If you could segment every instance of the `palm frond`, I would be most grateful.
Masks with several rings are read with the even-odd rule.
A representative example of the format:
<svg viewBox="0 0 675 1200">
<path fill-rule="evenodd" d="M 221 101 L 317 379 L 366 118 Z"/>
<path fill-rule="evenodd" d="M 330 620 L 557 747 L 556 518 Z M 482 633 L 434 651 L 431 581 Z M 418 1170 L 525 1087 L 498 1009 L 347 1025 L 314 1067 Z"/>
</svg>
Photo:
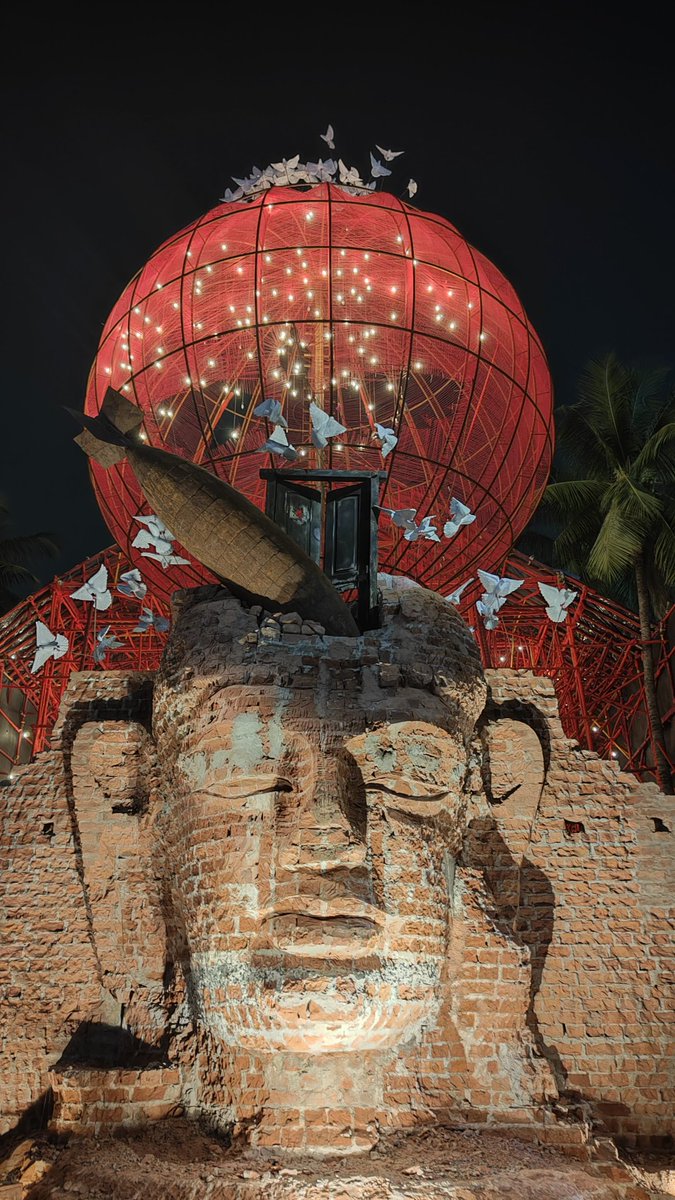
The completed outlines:
<svg viewBox="0 0 675 1200">
<path fill-rule="evenodd" d="M 607 478 L 619 463 L 603 431 L 596 428 L 586 407 L 582 404 L 571 405 L 556 409 L 556 468 L 561 478 L 579 477 L 600 479 Z"/>
<path fill-rule="evenodd" d="M 630 443 L 632 397 L 634 393 L 636 381 L 630 369 L 620 363 L 613 353 L 602 359 L 590 362 L 584 370 L 580 383 L 580 405 L 587 413 L 589 426 L 593 428 L 598 438 L 619 462 L 625 461 L 628 455 Z"/>
<path fill-rule="evenodd" d="M 23 584 L 29 582 L 38 582 L 37 577 L 25 567 L 16 563 L 0 562 L 0 586 L 5 586 L 11 589 L 14 584 Z"/>
<path fill-rule="evenodd" d="M 587 560 L 587 568 L 590 575 L 598 580 L 615 583 L 625 571 L 631 569 L 636 557 L 644 546 L 645 536 L 643 531 L 625 520 L 621 513 L 615 505 L 606 515 L 595 541 L 590 549 Z"/>
<path fill-rule="evenodd" d="M 652 553 L 655 567 L 662 577 L 665 585 L 669 588 L 675 587 L 675 527 L 663 520 L 654 541 Z"/>
<path fill-rule="evenodd" d="M 669 367 L 647 369 L 638 373 L 637 385 L 633 399 L 632 414 L 632 423 L 639 444 L 643 444 L 665 423 L 675 421 L 675 394 L 668 385 L 673 372 Z"/>
<path fill-rule="evenodd" d="M 638 479 L 644 474 L 656 482 L 670 483 L 675 482 L 675 419 L 654 432 L 646 442 L 632 464 L 631 475 L 634 479 Z"/>
<path fill-rule="evenodd" d="M 12 562 L 23 563 L 32 558 L 41 556 L 54 557 L 59 553 L 59 547 L 51 533 L 41 532 L 33 534 L 17 536 L 0 540 L 0 562 Z"/>
<path fill-rule="evenodd" d="M 564 569 L 583 574 L 588 554 L 598 535 L 603 520 L 598 508 L 594 507 L 587 510 L 568 523 L 555 540 L 554 547 L 554 564 Z"/>
<path fill-rule="evenodd" d="M 596 480 L 590 479 L 563 480 L 548 485 L 544 493 L 540 506 L 544 513 L 549 512 L 557 515 L 564 520 L 570 520 L 590 506 L 599 504 L 604 491 L 604 486 Z"/>
<path fill-rule="evenodd" d="M 604 491 L 600 506 L 603 513 L 608 513 L 612 508 L 616 508 L 624 521 L 632 524 L 637 532 L 642 529 L 647 534 L 651 522 L 658 520 L 663 510 L 663 505 L 660 498 L 647 490 L 640 488 L 627 475 L 623 474 Z"/>
</svg>

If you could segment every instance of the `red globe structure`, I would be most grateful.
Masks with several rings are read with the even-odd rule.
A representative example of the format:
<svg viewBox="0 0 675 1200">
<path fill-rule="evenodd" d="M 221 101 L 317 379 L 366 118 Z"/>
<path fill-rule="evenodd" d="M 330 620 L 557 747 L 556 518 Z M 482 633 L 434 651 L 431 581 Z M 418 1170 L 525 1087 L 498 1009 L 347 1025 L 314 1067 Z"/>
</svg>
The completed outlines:
<svg viewBox="0 0 675 1200">
<path fill-rule="evenodd" d="M 388 509 L 413 508 L 444 523 L 453 496 L 469 506 L 477 519 L 454 538 L 410 543 L 386 517 L 380 523 L 380 569 L 409 575 L 442 593 L 460 584 L 478 565 L 489 570 L 501 563 L 533 512 L 548 477 L 552 451 L 552 391 L 546 356 L 514 290 L 498 269 L 470 245 L 447 220 L 418 210 L 387 193 L 352 195 L 332 183 L 305 190 L 275 186 L 251 200 L 220 204 L 161 245 L 126 287 L 106 323 L 88 383 L 85 412 L 95 416 L 110 385 L 136 403 L 144 415 L 142 438 L 208 468 L 263 507 L 262 467 L 288 466 L 280 457 L 259 453 L 273 427 L 253 411 L 264 398 L 280 400 L 300 466 L 386 472 L 380 499 Z M 134 515 L 149 511 L 129 466 L 122 464 L 107 471 L 93 465 L 94 487 L 112 536 L 160 596 L 211 578 L 200 564 L 164 571 L 131 546 L 139 527 Z M 311 443 L 310 399 L 339 420 L 347 430 L 320 452 Z M 393 429 L 399 441 L 385 458 L 375 425 Z"/>
</svg>

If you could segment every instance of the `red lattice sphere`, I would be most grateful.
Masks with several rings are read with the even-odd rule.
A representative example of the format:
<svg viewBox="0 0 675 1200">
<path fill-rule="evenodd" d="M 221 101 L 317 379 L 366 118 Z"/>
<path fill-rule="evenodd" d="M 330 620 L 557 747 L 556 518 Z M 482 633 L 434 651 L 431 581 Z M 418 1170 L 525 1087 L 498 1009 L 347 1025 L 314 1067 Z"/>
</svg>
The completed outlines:
<svg viewBox="0 0 675 1200">
<path fill-rule="evenodd" d="M 298 466 L 387 471 L 380 502 L 390 508 L 415 508 L 419 518 L 435 515 L 440 535 L 453 495 L 471 508 L 477 519 L 450 540 L 408 542 L 386 516 L 380 519 L 380 569 L 408 574 L 444 594 L 481 567 L 490 570 L 500 563 L 532 515 L 548 476 L 552 450 L 552 388 L 544 352 L 514 290 L 502 274 L 443 218 L 417 209 L 386 193 L 352 196 L 337 185 L 322 184 L 308 190 L 275 186 L 252 200 L 220 204 L 160 246 L 125 289 L 107 321 L 89 379 L 85 410 L 95 415 L 110 384 L 141 407 L 147 441 L 194 461 L 232 483 L 261 507 L 264 503 L 263 467 L 287 467 L 285 459 L 258 453 L 272 427 L 252 412 L 264 397 L 282 400 L 290 442 L 299 450 Z M 128 465 L 105 471 L 93 465 L 96 493 L 112 535 L 160 594 L 211 578 L 200 565 L 162 569 L 130 547 L 139 527 L 133 515 L 149 511 Z M 309 398 L 345 424 L 347 432 L 318 453 L 310 442 Z M 396 429 L 398 446 L 383 459 L 374 423 Z"/>
</svg>

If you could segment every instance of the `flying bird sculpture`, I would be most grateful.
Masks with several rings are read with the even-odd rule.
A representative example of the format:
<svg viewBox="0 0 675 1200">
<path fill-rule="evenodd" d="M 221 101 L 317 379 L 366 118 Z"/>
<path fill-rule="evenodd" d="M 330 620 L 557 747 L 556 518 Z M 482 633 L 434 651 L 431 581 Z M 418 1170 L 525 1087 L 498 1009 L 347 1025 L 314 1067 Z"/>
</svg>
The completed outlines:
<svg viewBox="0 0 675 1200">
<path fill-rule="evenodd" d="M 119 640 L 113 635 L 109 636 L 111 626 L 107 626 L 97 634 L 97 645 L 94 650 L 93 654 L 93 658 L 96 663 L 102 663 L 109 651 L 122 647 L 125 643 Z"/>
<path fill-rule="evenodd" d="M 143 557 L 159 562 L 166 571 L 170 566 L 181 565 L 189 565 L 189 560 L 175 553 L 174 548 L 175 536 L 166 526 L 156 514 L 143 515 L 139 514 L 133 518 L 147 527 L 139 530 L 131 546 L 140 549 Z"/>
<path fill-rule="evenodd" d="M 454 497 L 452 497 L 450 503 L 450 518 L 444 525 L 443 532 L 446 537 L 451 538 L 457 534 L 462 526 L 468 525 L 472 523 L 476 520 L 476 516 L 472 514 L 469 508 Z"/>
<path fill-rule="evenodd" d="M 299 165 L 299 154 L 297 154 L 289 159 L 283 158 L 280 162 L 271 164 L 271 169 L 273 173 L 273 182 L 283 185 L 292 185 L 303 180 L 306 176 L 306 172 L 303 166 Z"/>
<path fill-rule="evenodd" d="M 337 163 L 331 159 L 324 161 L 320 159 L 316 162 L 307 162 L 306 169 L 310 182 L 330 182 L 338 170 Z"/>
<path fill-rule="evenodd" d="M 288 428 L 287 422 L 282 413 L 282 405 L 280 401 L 275 399 L 265 399 L 254 408 L 254 415 L 268 419 L 272 424 L 283 427 L 284 429 Z"/>
<path fill-rule="evenodd" d="M 449 594 L 446 598 L 449 603 L 455 606 L 459 606 L 461 599 L 463 593 L 473 580 L 473 576 L 459 587 L 456 590 Z"/>
<path fill-rule="evenodd" d="M 335 150 L 334 131 L 332 124 L 329 124 L 325 133 L 320 135 L 321 139 L 325 141 L 329 150 Z"/>
<path fill-rule="evenodd" d="M 413 198 L 418 190 L 418 185 L 416 181 L 411 178 L 407 185 L 407 189 L 409 198 Z"/>
<path fill-rule="evenodd" d="M 134 633 L 145 633 L 152 629 L 160 633 L 168 631 L 170 624 L 169 620 L 159 614 L 155 614 L 151 609 L 144 607 L 143 612 L 140 616 L 138 625 L 133 630 Z"/>
<path fill-rule="evenodd" d="M 338 159 L 338 174 L 340 183 L 359 188 L 365 187 L 357 167 L 347 167 L 342 160 Z"/>
<path fill-rule="evenodd" d="M 388 168 L 384 167 L 382 163 L 370 152 L 371 172 L 371 177 L 376 180 L 383 177 L 390 176 L 391 172 Z"/>
<path fill-rule="evenodd" d="M 328 443 L 328 439 L 346 432 L 346 427 L 334 418 L 325 412 L 312 401 L 309 407 L 312 426 L 311 439 L 314 446 L 318 449 L 324 449 Z"/>
<path fill-rule="evenodd" d="M 93 576 L 80 588 L 75 592 L 71 594 L 71 598 L 94 603 L 96 610 L 101 611 L 107 610 L 112 602 L 112 596 L 108 586 L 108 575 L 106 567 L 103 563 Z"/>
<path fill-rule="evenodd" d="M 476 608 L 483 621 L 484 627 L 488 630 L 493 630 L 500 622 L 497 611 L 492 605 L 488 604 L 481 598 L 476 603 Z"/>
<path fill-rule="evenodd" d="M 57 659 L 63 656 L 69 648 L 69 642 L 66 636 L 62 634 L 53 634 L 43 622 L 37 620 L 35 624 L 36 628 L 36 652 L 31 668 L 33 674 L 40 670 L 50 658 Z"/>
<path fill-rule="evenodd" d="M 270 436 L 257 451 L 259 453 L 272 453 L 277 454 L 283 457 L 288 461 L 293 462 L 298 458 L 298 454 L 296 450 L 289 442 L 284 428 L 280 425 L 276 425 L 273 430 Z"/>
<path fill-rule="evenodd" d="M 415 518 L 417 511 L 416 509 L 407 509 L 395 510 L 374 506 L 377 512 L 390 516 L 393 524 L 402 529 L 409 529 L 415 527 Z"/>
<path fill-rule="evenodd" d="M 432 516 L 428 516 L 422 519 L 419 525 L 413 522 L 411 527 L 407 528 L 404 534 L 404 538 L 411 543 L 421 538 L 436 542 L 441 542 L 435 526 L 431 523 L 436 519 Z"/>
<path fill-rule="evenodd" d="M 376 144 L 376 148 L 386 162 L 390 162 L 402 155 L 405 151 L 395 151 L 383 148 Z"/>
<path fill-rule="evenodd" d="M 485 603 L 499 601 L 498 607 L 501 608 L 507 597 L 521 587 L 525 580 L 511 579 L 503 577 L 478 569 L 477 574 L 486 594 L 482 597 Z"/>
<path fill-rule="evenodd" d="M 124 573 L 120 577 L 120 581 L 117 586 L 117 590 L 122 594 L 128 597 L 132 597 L 136 599 L 143 600 L 147 592 L 147 586 L 144 582 L 139 569 L 134 569 Z"/>
<path fill-rule="evenodd" d="M 398 440 L 393 428 L 385 427 L 376 422 L 375 426 L 377 438 L 382 442 L 381 451 L 383 458 L 386 458 L 390 452 L 394 449 L 397 444 Z"/>
<path fill-rule="evenodd" d="M 545 584 L 538 582 L 539 591 L 546 602 L 546 614 L 553 623 L 561 623 L 566 620 L 569 608 L 578 595 L 577 591 Z"/>
</svg>

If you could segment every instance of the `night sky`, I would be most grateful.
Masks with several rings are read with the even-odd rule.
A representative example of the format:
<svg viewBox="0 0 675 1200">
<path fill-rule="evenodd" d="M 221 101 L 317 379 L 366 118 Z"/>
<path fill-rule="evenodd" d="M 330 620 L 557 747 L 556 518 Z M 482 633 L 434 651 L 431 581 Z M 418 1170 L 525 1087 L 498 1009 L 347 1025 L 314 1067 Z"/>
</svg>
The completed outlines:
<svg viewBox="0 0 675 1200">
<path fill-rule="evenodd" d="M 614 348 L 625 361 L 674 364 L 675 188 L 672 46 L 657 23 L 647 24 L 639 5 L 633 15 L 642 25 L 605 24 L 587 8 L 475 4 L 470 14 L 444 5 L 441 27 L 411 4 L 360 26 L 358 10 L 276 6 L 274 24 L 266 27 L 260 7 L 239 6 L 233 24 L 226 7 L 212 25 L 197 9 L 184 8 L 180 25 L 159 14 L 143 34 L 132 9 L 95 10 L 105 27 L 97 43 L 79 28 L 48 27 L 19 16 L 5 37 L 2 77 L 4 128 L 2 378 L 0 492 L 10 503 L 17 532 L 52 529 L 62 543 L 61 557 L 38 568 L 43 582 L 111 543 L 89 484 L 85 457 L 72 441 L 77 429 L 61 406 L 82 407 L 86 380 L 106 316 L 125 284 L 160 242 L 216 203 L 231 177 L 300 151 L 301 160 L 329 155 L 318 134 L 333 122 L 339 155 L 367 173 L 368 151 L 377 143 L 407 151 L 389 185 L 400 196 L 411 174 L 420 184 L 415 204 L 443 215 L 501 268 L 515 286 L 549 356 L 558 404 L 574 400 L 575 381 L 588 358 Z"/>
</svg>

